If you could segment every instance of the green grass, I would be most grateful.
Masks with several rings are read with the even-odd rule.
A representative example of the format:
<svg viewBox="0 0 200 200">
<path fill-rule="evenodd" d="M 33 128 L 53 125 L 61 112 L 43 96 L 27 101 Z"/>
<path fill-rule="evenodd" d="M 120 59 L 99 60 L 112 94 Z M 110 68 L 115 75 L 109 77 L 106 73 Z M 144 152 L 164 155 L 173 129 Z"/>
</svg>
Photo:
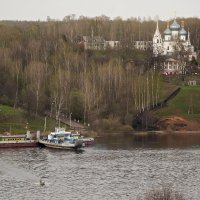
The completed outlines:
<svg viewBox="0 0 200 200">
<path fill-rule="evenodd" d="M 163 116 L 167 116 L 174 115 L 181 116 L 190 120 L 194 119 L 200 122 L 200 86 L 183 86 L 182 85 L 181 90 L 177 96 L 175 98 L 168 102 L 168 103 L 167 107 L 165 107 L 155 112 L 158 116 L 162 117 Z"/>
<path fill-rule="evenodd" d="M 160 82 L 161 88 L 159 94 L 160 92 L 159 100 L 163 100 L 168 96 L 180 86 L 174 85 L 176 84 L 167 83 L 167 84 L 162 81 Z"/>
<path fill-rule="evenodd" d="M 41 133 L 44 129 L 44 126 L 45 118 L 40 116 L 34 117 L 36 116 L 28 116 L 24 110 L 20 109 L 15 109 L 12 107 L 4 105 L 0 105 L 0 133 L 7 132 L 22 134 L 22 133 L 26 133 L 27 129 L 31 131 L 31 132 L 35 132 L 40 129 Z M 46 121 L 47 125 L 46 131 L 51 131 L 56 125 L 56 124 L 55 120 L 49 118 L 48 117 Z M 66 127 L 67 129 L 70 127 Z"/>
</svg>

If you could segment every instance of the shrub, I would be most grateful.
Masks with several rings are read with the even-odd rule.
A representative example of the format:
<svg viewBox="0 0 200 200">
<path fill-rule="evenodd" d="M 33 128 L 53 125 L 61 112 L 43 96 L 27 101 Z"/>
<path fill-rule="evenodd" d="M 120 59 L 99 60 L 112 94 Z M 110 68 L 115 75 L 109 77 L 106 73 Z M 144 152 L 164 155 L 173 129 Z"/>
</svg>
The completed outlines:
<svg viewBox="0 0 200 200">
<path fill-rule="evenodd" d="M 6 105 L 13 106 L 13 102 L 8 96 L 4 95 L 3 94 L 0 98 L 0 103 L 4 105 Z"/>
<path fill-rule="evenodd" d="M 154 189 L 147 193 L 143 200 L 185 200 L 185 199 L 181 194 L 176 191 L 172 190 L 171 187 L 167 186 L 163 186 L 161 189 Z"/>
<path fill-rule="evenodd" d="M 111 117 L 107 119 L 103 119 L 97 120 L 93 123 L 93 127 L 95 131 L 96 130 L 103 132 L 101 131 L 111 132 L 119 130 L 122 125 L 119 120 L 120 119 L 116 118 Z"/>
<path fill-rule="evenodd" d="M 120 130 L 120 132 L 124 133 L 128 132 L 132 132 L 133 130 L 133 128 L 129 125 L 124 125 L 122 126 L 121 126 L 119 130 Z"/>
</svg>

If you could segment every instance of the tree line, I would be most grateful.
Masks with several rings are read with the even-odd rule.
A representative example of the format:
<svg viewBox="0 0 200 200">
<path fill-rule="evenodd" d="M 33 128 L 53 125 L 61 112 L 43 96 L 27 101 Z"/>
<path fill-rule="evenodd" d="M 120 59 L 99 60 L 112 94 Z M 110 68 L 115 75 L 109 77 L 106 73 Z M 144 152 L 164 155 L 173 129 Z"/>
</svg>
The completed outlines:
<svg viewBox="0 0 200 200">
<path fill-rule="evenodd" d="M 161 78 L 158 72 L 154 70 L 152 63 L 152 53 L 149 51 L 144 52 L 129 48 L 129 44 L 135 40 L 151 40 L 155 29 L 155 21 L 143 21 L 136 19 L 132 19 L 124 21 L 119 18 L 114 20 L 110 20 L 105 17 L 92 19 L 84 17 L 77 20 L 73 19 L 66 19 L 62 21 L 32 22 L 0 21 L 0 70 L 1 74 L 0 79 L 0 103 L 7 104 L 16 107 L 23 107 L 30 114 L 34 115 L 43 114 L 48 111 L 55 115 L 57 119 L 62 115 L 68 116 L 72 113 L 73 118 L 85 122 L 93 123 L 99 119 L 108 118 L 112 118 L 116 119 L 123 124 L 131 124 L 134 115 L 146 109 L 151 105 L 156 105 L 159 99 L 161 87 L 160 80 Z M 92 28 L 95 35 L 99 35 L 110 40 L 120 40 L 124 44 L 121 49 L 116 50 L 94 51 L 81 49 L 73 43 L 73 38 L 79 35 L 90 35 Z M 198 34 L 200 19 L 186 19 L 187 25 L 192 27 L 191 29 L 192 40 L 196 37 L 195 47 L 198 48 L 200 38 Z M 164 26 L 165 22 L 161 22 L 161 27 Z"/>
</svg>

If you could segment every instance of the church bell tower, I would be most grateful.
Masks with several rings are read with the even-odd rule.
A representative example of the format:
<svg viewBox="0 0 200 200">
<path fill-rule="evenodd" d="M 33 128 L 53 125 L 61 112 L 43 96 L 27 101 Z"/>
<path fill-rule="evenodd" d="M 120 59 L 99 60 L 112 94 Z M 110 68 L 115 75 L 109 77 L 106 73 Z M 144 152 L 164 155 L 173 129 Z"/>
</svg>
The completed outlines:
<svg viewBox="0 0 200 200">
<path fill-rule="evenodd" d="M 159 54 L 163 53 L 162 52 L 162 47 L 163 43 L 161 35 L 159 29 L 158 25 L 158 21 L 157 20 L 157 25 L 155 33 L 153 37 L 153 53 L 156 58 Z"/>
</svg>

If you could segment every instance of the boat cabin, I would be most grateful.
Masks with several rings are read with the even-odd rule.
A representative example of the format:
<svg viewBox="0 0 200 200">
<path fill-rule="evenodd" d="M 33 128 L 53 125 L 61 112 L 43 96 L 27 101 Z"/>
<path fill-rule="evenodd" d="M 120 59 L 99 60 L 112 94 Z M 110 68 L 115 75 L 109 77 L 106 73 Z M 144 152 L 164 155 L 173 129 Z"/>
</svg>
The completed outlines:
<svg viewBox="0 0 200 200">
<path fill-rule="evenodd" d="M 51 132 L 48 136 L 48 141 L 56 143 L 69 142 L 74 142 L 75 140 L 79 139 L 80 135 L 81 134 L 75 133 L 70 132 L 72 131 L 65 131 L 65 128 L 55 128 L 55 132 Z"/>
<path fill-rule="evenodd" d="M 4 135 L 0 135 L 0 141 L 24 141 L 26 137 L 26 135 L 16 135 L 6 134 Z"/>
</svg>

